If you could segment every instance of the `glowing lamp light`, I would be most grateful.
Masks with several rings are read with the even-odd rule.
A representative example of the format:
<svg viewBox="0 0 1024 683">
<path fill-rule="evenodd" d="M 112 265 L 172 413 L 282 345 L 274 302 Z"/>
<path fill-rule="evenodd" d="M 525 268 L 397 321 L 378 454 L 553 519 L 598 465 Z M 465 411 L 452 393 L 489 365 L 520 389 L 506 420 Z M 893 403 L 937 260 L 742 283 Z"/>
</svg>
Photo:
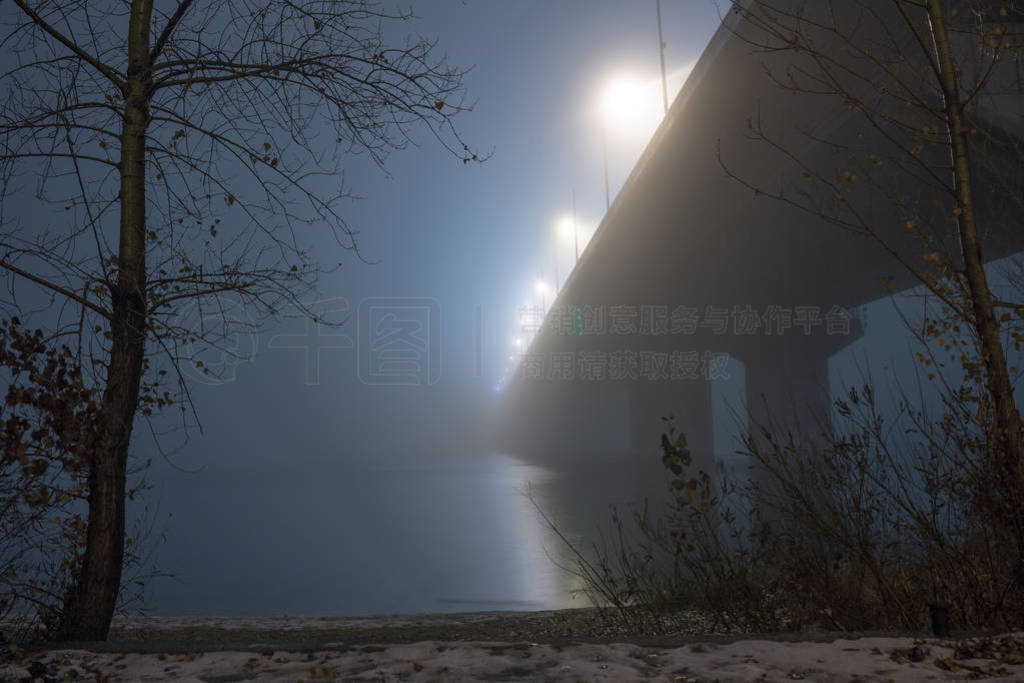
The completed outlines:
<svg viewBox="0 0 1024 683">
<path fill-rule="evenodd" d="M 559 220 L 557 224 L 558 235 L 563 239 L 571 242 L 574 238 L 575 234 L 574 225 L 572 218 L 566 217 Z"/>
<path fill-rule="evenodd" d="M 649 108 L 647 100 L 650 99 L 647 92 L 648 88 L 633 79 L 620 79 L 612 82 L 605 90 L 601 102 L 601 107 L 604 118 L 608 123 L 623 127 L 631 127 L 642 121 L 645 117 Z"/>
</svg>

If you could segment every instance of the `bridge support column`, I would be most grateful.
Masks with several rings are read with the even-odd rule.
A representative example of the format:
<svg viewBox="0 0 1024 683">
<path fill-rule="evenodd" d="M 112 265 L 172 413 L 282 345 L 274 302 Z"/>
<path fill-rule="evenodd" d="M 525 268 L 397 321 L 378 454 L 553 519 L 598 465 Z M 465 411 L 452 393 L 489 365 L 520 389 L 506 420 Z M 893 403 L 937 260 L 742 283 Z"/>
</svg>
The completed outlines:
<svg viewBox="0 0 1024 683">
<path fill-rule="evenodd" d="M 813 460 L 827 443 L 831 427 L 831 401 L 828 372 L 828 359 L 834 347 L 812 340 L 795 339 L 786 344 L 776 344 L 745 360 L 748 424 L 754 445 L 769 457 L 773 467 L 787 471 L 787 464 L 794 455 Z M 779 491 L 778 483 L 754 457 L 750 455 L 749 470 L 750 481 L 758 484 L 766 500 L 770 501 Z M 767 520 L 775 517 L 770 507 L 762 510 Z M 762 433 L 762 427 L 771 433 L 771 444 Z M 791 468 L 787 476 L 792 481 L 797 469 Z M 796 453 L 790 453 L 786 448 L 792 442 Z M 779 456 L 788 453 L 790 457 L 780 460 Z"/>
<path fill-rule="evenodd" d="M 828 351 L 820 346 L 811 344 L 781 347 L 756 359 L 745 360 L 748 419 L 750 428 L 755 431 L 762 425 L 780 433 L 772 435 L 777 439 L 791 432 L 799 440 L 816 439 L 829 429 L 830 398 L 828 379 Z"/>
</svg>

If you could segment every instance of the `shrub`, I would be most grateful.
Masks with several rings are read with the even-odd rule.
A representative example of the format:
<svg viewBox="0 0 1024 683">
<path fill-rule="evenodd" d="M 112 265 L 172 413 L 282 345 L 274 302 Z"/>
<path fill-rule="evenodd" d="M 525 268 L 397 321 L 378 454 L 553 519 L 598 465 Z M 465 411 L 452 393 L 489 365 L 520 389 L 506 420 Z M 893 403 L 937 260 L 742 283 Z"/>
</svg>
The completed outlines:
<svg viewBox="0 0 1024 683">
<path fill-rule="evenodd" d="M 951 392 L 937 417 L 900 396 L 894 411 L 880 411 L 870 386 L 866 385 L 835 401 L 832 427 L 815 438 L 799 438 L 771 419 L 741 437 L 750 465 L 750 480 L 738 481 L 723 473 L 695 472 L 685 436 L 670 429 L 661 436 L 660 449 L 670 494 L 667 507 L 655 516 L 644 506 L 628 524 L 613 510 L 614 544 L 610 551 L 595 548 L 596 560 L 587 560 L 579 551 L 577 571 L 608 618 L 636 624 L 666 623 L 683 608 L 707 613 L 711 630 L 740 631 L 899 629 L 920 630 L 928 623 L 929 605 L 945 606 L 955 628 L 1019 628 L 1024 620 L 1018 482 L 992 468 L 992 429 L 963 393 Z"/>
</svg>

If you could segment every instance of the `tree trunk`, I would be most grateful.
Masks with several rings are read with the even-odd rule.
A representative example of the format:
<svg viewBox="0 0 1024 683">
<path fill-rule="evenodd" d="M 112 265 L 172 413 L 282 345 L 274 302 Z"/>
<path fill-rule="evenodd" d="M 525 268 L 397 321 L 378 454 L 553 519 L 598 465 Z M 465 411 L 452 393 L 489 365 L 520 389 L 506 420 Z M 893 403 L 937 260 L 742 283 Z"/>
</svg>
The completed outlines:
<svg viewBox="0 0 1024 683">
<path fill-rule="evenodd" d="M 951 147 L 960 242 L 974 319 L 974 326 L 981 350 L 987 391 L 995 413 L 996 437 L 993 474 L 1003 480 L 990 482 L 996 490 L 1007 495 L 1015 513 L 1011 521 L 1017 528 L 1018 543 L 1023 540 L 1021 499 L 1024 449 L 1022 441 L 1021 418 L 1016 406 L 992 299 L 984 269 L 975 216 L 970 175 L 967 136 L 958 84 L 958 76 L 945 23 L 945 13 L 942 0 L 929 0 L 928 11 L 934 41 Z"/>
<path fill-rule="evenodd" d="M 145 349 L 145 306 L 146 272 L 145 268 L 146 200 L 145 172 L 146 158 L 145 137 L 148 124 L 151 83 L 149 40 L 152 0 L 133 0 L 129 14 L 128 71 L 124 88 L 125 106 L 121 138 L 119 270 L 112 298 L 111 349 L 106 383 L 98 423 L 99 446 L 90 464 L 86 548 L 76 583 L 67 594 L 59 637 L 66 640 L 106 640 L 119 592 L 124 553 L 126 473 L 128 449 L 138 400 Z"/>
</svg>

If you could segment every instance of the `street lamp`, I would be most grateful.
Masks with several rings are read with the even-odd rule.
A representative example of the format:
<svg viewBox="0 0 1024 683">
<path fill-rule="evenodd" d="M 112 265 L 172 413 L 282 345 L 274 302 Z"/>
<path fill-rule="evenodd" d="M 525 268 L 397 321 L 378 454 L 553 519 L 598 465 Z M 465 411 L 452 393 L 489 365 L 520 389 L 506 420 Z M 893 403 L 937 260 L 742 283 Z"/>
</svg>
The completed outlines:
<svg viewBox="0 0 1024 683">
<path fill-rule="evenodd" d="M 578 230 L 575 221 L 569 217 L 565 217 L 560 219 L 557 225 L 557 229 L 559 237 L 562 241 L 573 244 L 574 248 L 575 262 L 578 263 L 579 257 L 579 253 Z"/>
<path fill-rule="evenodd" d="M 610 83 L 605 89 L 601 98 L 601 135 L 606 207 L 607 212 L 610 208 L 610 193 L 608 163 L 608 129 L 612 126 L 619 128 L 634 128 L 639 122 L 643 115 L 641 104 L 644 98 L 644 86 L 633 79 L 629 78 L 620 78 Z"/>
<path fill-rule="evenodd" d="M 560 238 L 566 241 L 571 241 L 574 237 L 574 223 L 571 217 L 562 217 L 557 224 L 557 230 Z"/>
<path fill-rule="evenodd" d="M 605 122 L 616 127 L 627 128 L 633 127 L 643 119 L 645 115 L 644 99 L 648 99 L 645 86 L 632 78 L 620 78 L 611 82 L 604 91 L 601 104 Z"/>
<path fill-rule="evenodd" d="M 623 133 L 630 146 L 646 144 L 666 113 L 667 85 L 665 79 L 641 79 L 626 76 L 607 81 L 595 103 L 601 131 L 605 178 L 606 210 L 610 207 L 610 191 L 608 175 L 609 160 L 608 153 L 608 139 L 613 130 Z"/>
<path fill-rule="evenodd" d="M 535 291 L 542 296 L 542 311 L 546 312 L 547 308 L 546 303 L 546 296 L 551 287 L 548 284 L 542 280 L 537 280 L 535 284 Z"/>
</svg>

